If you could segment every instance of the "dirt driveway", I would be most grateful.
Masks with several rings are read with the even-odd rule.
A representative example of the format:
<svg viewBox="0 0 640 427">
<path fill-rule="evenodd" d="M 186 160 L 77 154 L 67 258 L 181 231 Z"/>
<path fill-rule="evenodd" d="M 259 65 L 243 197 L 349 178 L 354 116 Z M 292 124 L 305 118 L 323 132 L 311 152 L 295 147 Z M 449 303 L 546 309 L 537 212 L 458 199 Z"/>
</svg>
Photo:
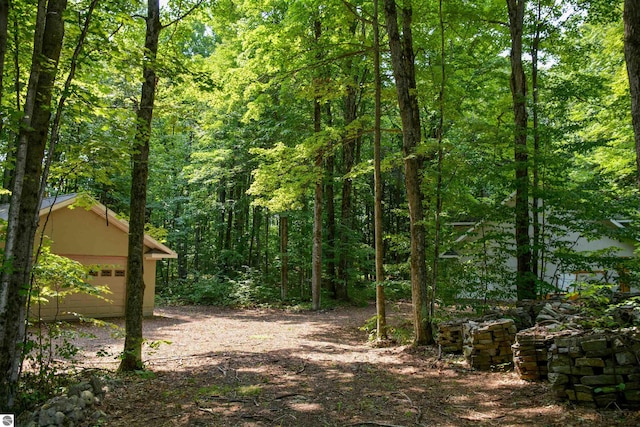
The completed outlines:
<svg viewBox="0 0 640 427">
<path fill-rule="evenodd" d="M 116 376 L 117 360 L 105 354 L 122 350 L 123 340 L 111 337 L 108 330 L 85 326 L 79 327 L 94 334 L 97 338 L 80 340 L 84 349 L 82 366 L 102 369 L 112 380 L 102 409 L 108 413 L 108 426 L 292 426 L 309 427 L 332 426 L 618 426 L 640 425 L 639 413 L 616 410 L 600 412 L 556 402 L 547 397 L 546 385 L 521 382 L 514 373 L 485 373 L 469 371 L 458 357 L 438 360 L 432 348 L 415 349 L 405 346 L 375 348 L 368 344 L 366 333 L 357 329 L 375 313 L 374 307 L 346 308 L 316 313 L 294 313 L 268 310 L 235 310 L 212 307 L 174 307 L 156 309 L 156 317 L 145 321 L 145 336 L 152 341 L 171 341 L 155 349 L 147 348 L 145 358 L 154 375 Z M 406 306 L 389 306 L 390 323 L 406 323 Z"/>
</svg>

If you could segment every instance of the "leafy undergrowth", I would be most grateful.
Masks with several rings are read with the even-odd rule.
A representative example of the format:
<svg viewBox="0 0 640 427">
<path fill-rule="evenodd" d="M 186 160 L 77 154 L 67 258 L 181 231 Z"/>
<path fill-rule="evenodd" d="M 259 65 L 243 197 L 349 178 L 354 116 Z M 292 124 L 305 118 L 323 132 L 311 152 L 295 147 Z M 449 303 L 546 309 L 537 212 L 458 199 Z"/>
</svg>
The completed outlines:
<svg viewBox="0 0 640 427">
<path fill-rule="evenodd" d="M 282 311 L 235 310 L 206 307 L 180 307 L 159 310 L 159 316 L 146 322 L 145 335 L 150 338 L 171 341 L 171 345 L 161 347 L 146 355 L 152 375 L 115 375 L 112 362 L 96 357 L 94 352 L 106 345 L 120 346 L 106 336 L 84 353 L 86 366 L 99 367 L 110 380 L 110 390 L 101 408 L 109 415 L 108 426 L 288 426 L 307 427 L 330 426 L 592 426 L 596 425 L 623 426 L 640 424 L 639 413 L 616 409 L 601 411 L 554 401 L 545 384 L 523 382 L 513 373 L 474 372 L 468 369 L 459 357 L 447 356 L 439 359 L 433 347 L 415 348 L 409 346 L 373 347 L 367 340 L 367 333 L 358 329 L 373 313 L 373 308 L 345 308 L 319 313 L 291 313 Z M 399 307 L 390 311 L 390 324 L 405 324 L 406 309 Z"/>
</svg>

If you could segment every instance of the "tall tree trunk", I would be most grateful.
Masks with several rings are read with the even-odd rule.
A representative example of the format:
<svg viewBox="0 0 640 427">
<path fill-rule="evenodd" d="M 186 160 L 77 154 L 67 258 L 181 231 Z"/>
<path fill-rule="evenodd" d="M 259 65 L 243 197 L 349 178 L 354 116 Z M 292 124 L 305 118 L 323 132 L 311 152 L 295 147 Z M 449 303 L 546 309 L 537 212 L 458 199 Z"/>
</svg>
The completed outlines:
<svg viewBox="0 0 640 427">
<path fill-rule="evenodd" d="M 541 16 L 542 6 L 540 0 L 538 0 L 536 7 L 536 19 L 534 31 L 534 35 L 531 48 L 531 69 L 532 91 L 533 150 L 533 175 L 532 198 L 533 241 L 531 264 L 532 272 L 536 279 L 542 279 L 544 272 L 539 270 L 541 262 L 541 223 L 540 218 L 541 202 L 544 202 L 540 198 L 540 158 L 541 154 L 540 145 L 540 136 L 538 112 L 539 108 L 538 73 L 538 58 L 540 38 Z"/>
<path fill-rule="evenodd" d="M 260 231 L 262 224 L 262 208 L 259 209 L 255 208 L 254 213 L 256 220 L 256 226 L 255 234 L 256 232 L 255 241 L 256 239 L 255 248 L 255 268 L 260 269 L 260 264 L 262 244 L 261 238 Z"/>
<path fill-rule="evenodd" d="M 145 287 L 143 274 L 144 254 L 144 232 L 147 192 L 149 148 L 157 78 L 155 70 L 159 36 L 161 29 L 159 14 L 159 0 L 148 0 L 148 10 L 146 20 L 145 53 L 143 71 L 143 80 L 140 104 L 137 111 L 136 130 L 132 157 L 133 161 L 130 203 L 130 212 L 125 309 L 125 326 L 126 332 L 123 356 L 119 367 L 119 371 L 130 371 L 143 369 L 142 354 L 142 346 L 143 300 Z"/>
<path fill-rule="evenodd" d="M 218 205 L 220 208 L 218 231 L 217 242 L 217 246 L 219 250 L 224 249 L 225 235 L 225 227 L 222 225 L 225 224 L 226 212 L 226 187 L 223 183 L 222 188 L 219 192 L 218 197 Z"/>
<path fill-rule="evenodd" d="M 411 279 L 415 343 L 419 345 L 428 344 L 434 341 L 428 311 L 428 303 L 425 238 L 423 199 L 421 189 L 423 157 L 416 151 L 421 139 L 421 132 L 419 108 L 416 90 L 415 63 L 411 26 L 412 16 L 411 6 L 407 3 L 402 9 L 402 36 L 399 31 L 397 10 L 395 0 L 384 0 L 384 6 L 393 70 L 395 79 L 403 133 L 403 147 L 405 182 L 409 208 L 411 245 Z"/>
<path fill-rule="evenodd" d="M 3 85 L 4 67 L 7 48 L 9 16 L 9 0 L 0 0 L 0 89 L 3 89 Z M 3 94 L 4 90 L 0 90 L 0 105 L 2 105 Z M 3 120 L 0 120 L 0 135 L 2 132 Z"/>
<path fill-rule="evenodd" d="M 288 216 L 280 214 L 280 235 L 281 269 L 281 296 L 282 300 L 286 299 L 288 295 L 288 277 L 289 273 L 288 268 Z"/>
<path fill-rule="evenodd" d="M 322 177 L 323 163 L 323 150 L 318 150 L 315 159 L 315 168 L 318 175 L 316 178 L 314 196 L 314 212 L 312 254 L 312 281 L 311 285 L 312 291 L 312 310 L 319 310 L 320 306 L 322 278 L 322 214 L 323 192 L 323 181 Z M 321 105 L 318 96 L 314 100 L 314 111 L 313 115 L 314 131 L 317 135 L 321 130 Z M 317 43 L 321 35 L 321 22 L 317 19 L 314 23 L 314 36 Z"/>
<path fill-rule="evenodd" d="M 443 147 L 444 125 L 446 73 L 445 31 L 443 9 L 443 0 L 439 0 L 439 18 L 440 40 L 440 57 L 441 62 L 440 66 L 441 78 L 438 100 L 439 113 L 438 122 L 436 130 L 437 152 L 436 202 L 435 213 L 432 272 L 429 313 L 432 319 L 435 315 L 435 301 L 438 282 L 440 255 L 441 231 L 441 216 L 443 205 L 443 181 L 442 183 L 444 152 Z"/>
<path fill-rule="evenodd" d="M 9 17 L 9 11 L 10 5 L 9 0 L 0 0 L 0 106 L 2 105 L 3 95 L 3 84 L 4 68 L 7 49 Z M 13 150 L 12 138 L 8 137 L 3 137 L 7 142 L 3 173 L 3 178 L 2 187 L 9 190 L 11 179 L 11 169 L 12 171 L 11 161 L 14 156 Z M 8 203 L 10 199 L 9 195 L 2 194 L 0 197 L 0 203 Z M 0 116 L 0 135 L 2 135 L 4 130 L 4 117 Z"/>
<path fill-rule="evenodd" d="M 178 279 L 183 280 L 187 278 L 188 269 L 187 267 L 188 251 L 187 234 L 182 229 L 177 236 L 178 239 L 176 243 L 177 245 L 178 256 L 177 263 L 177 273 Z M 176 202 L 176 208 L 174 214 L 175 219 L 179 218 L 182 214 L 182 202 Z"/>
<path fill-rule="evenodd" d="M 245 202 L 244 194 L 246 189 L 242 180 L 237 176 L 237 181 L 234 187 L 235 195 L 234 199 L 235 213 L 232 236 L 232 244 L 231 249 L 239 254 L 244 250 L 245 245 L 240 246 L 240 243 L 244 241 L 245 230 L 247 229 L 248 211 L 249 204 Z M 234 268 L 238 263 L 234 261 Z"/>
<path fill-rule="evenodd" d="M 347 300 L 349 276 L 348 270 L 350 255 L 348 249 L 349 241 L 353 228 L 352 218 L 353 202 L 353 182 L 349 175 L 353 169 L 355 149 L 357 142 L 360 138 L 360 134 L 355 135 L 349 130 L 342 141 L 342 175 L 346 177 L 342 180 L 340 213 L 339 244 L 337 280 L 337 298 L 341 300 Z M 344 101 L 344 123 L 346 128 L 357 119 L 359 78 L 355 76 L 353 68 L 353 58 L 349 57 L 346 66 L 347 73 L 354 74 L 351 84 L 347 86 Z M 354 20 L 349 31 L 355 36 L 358 22 Z"/>
<path fill-rule="evenodd" d="M 250 267 L 254 267 L 254 255 L 256 248 L 259 254 L 259 230 L 261 222 L 260 219 L 260 207 L 256 206 L 253 209 L 253 213 L 251 216 L 251 225 L 249 243 L 249 250 L 247 258 L 247 265 Z"/>
<path fill-rule="evenodd" d="M 636 0 L 625 0 L 623 16 L 624 22 L 624 51 L 630 87 L 632 123 L 634 131 L 635 146 L 636 152 L 637 178 L 637 186 L 640 191 L 640 3 Z"/>
<path fill-rule="evenodd" d="M 346 299 L 346 289 L 341 289 L 342 287 L 337 277 L 336 260 L 336 256 L 339 251 L 337 247 L 336 228 L 335 199 L 334 185 L 335 163 L 335 157 L 330 147 L 325 163 L 325 168 L 327 177 L 325 188 L 327 232 L 326 274 L 328 278 L 333 298 L 338 299 Z M 327 123 L 329 127 L 333 126 L 331 104 L 327 103 L 326 107 Z"/>
<path fill-rule="evenodd" d="M 523 50 L 522 41 L 524 22 L 525 0 L 507 0 L 511 38 L 511 50 L 510 54 L 511 70 L 510 84 L 512 93 L 514 116 L 514 143 L 515 175 L 515 232 L 517 267 L 516 278 L 517 296 L 519 300 L 535 298 L 535 282 L 531 267 L 531 248 L 529 234 L 529 184 L 527 138 L 527 114 L 526 105 L 527 87 L 522 58 Z"/>
<path fill-rule="evenodd" d="M 374 76 L 375 95 L 374 118 L 374 191 L 375 195 L 374 210 L 375 261 L 376 301 L 377 324 L 376 327 L 376 339 L 381 340 L 387 338 L 386 317 L 386 305 L 384 287 L 384 261 L 382 215 L 382 184 L 381 161 L 381 85 L 379 23 L 378 19 L 379 15 L 379 0 L 374 0 L 373 27 Z"/>
<path fill-rule="evenodd" d="M 31 70 L 22 126 L 20 130 L 18 152 L 9 211 L 0 288 L 0 412 L 8 412 L 13 405 L 22 358 L 20 347 L 25 332 L 26 316 L 26 300 L 30 282 L 33 246 L 38 219 L 39 203 L 38 199 L 43 160 L 50 122 L 52 94 L 64 35 L 63 15 L 67 5 L 67 0 L 39 0 L 38 5 Z"/>
<path fill-rule="evenodd" d="M 228 250 L 232 250 L 232 235 L 234 214 L 235 200 L 231 200 L 225 204 L 225 209 L 227 212 L 227 216 L 225 232 L 224 245 L 224 249 Z M 226 265 L 225 267 L 227 268 L 230 266 Z M 233 194 L 230 195 L 233 197 Z"/>
</svg>

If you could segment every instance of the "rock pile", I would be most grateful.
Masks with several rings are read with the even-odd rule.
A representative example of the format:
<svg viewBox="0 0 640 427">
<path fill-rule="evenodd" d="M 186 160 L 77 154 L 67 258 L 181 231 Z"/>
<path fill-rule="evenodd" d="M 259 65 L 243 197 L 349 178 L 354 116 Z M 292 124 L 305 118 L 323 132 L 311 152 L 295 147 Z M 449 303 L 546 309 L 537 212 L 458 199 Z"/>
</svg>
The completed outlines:
<svg viewBox="0 0 640 427">
<path fill-rule="evenodd" d="M 620 303 L 606 312 L 611 317 L 613 321 L 620 325 L 627 326 L 640 325 L 640 305 L 636 302 L 627 301 Z"/>
<path fill-rule="evenodd" d="M 516 328 L 514 321 L 511 319 L 498 319 L 498 320 L 481 323 L 470 321 L 463 324 L 463 352 L 467 361 L 472 368 L 480 370 L 489 370 L 501 368 L 512 368 L 513 356 L 511 347 L 515 340 Z"/>
<path fill-rule="evenodd" d="M 437 342 L 442 352 L 449 353 L 461 353 L 463 349 L 463 324 L 468 320 L 458 320 L 460 319 L 443 322 L 441 322 L 438 326 Z"/>
<path fill-rule="evenodd" d="M 482 320 L 494 320 L 502 318 L 509 318 L 514 320 L 517 330 L 527 329 L 535 324 L 532 320 L 536 316 L 532 316 L 530 311 L 527 307 L 518 306 L 514 307 L 506 307 L 494 308 L 492 311 L 496 316 L 491 319 L 486 316 Z"/>
<path fill-rule="evenodd" d="M 566 302 L 558 301 L 552 301 L 542 306 L 535 319 L 537 324 L 570 322 L 574 318 L 577 311 L 574 305 Z"/>
<path fill-rule="evenodd" d="M 455 319 L 439 323 L 436 341 L 442 352 L 449 353 L 459 353 L 463 351 L 463 325 L 471 321 L 468 319 Z M 505 308 L 503 307 L 495 307 L 483 316 L 473 320 L 476 324 L 481 323 L 488 323 L 508 318 L 513 320 L 517 330 L 525 329 L 533 326 L 530 314 L 527 309 L 520 307 Z"/>
<path fill-rule="evenodd" d="M 614 403 L 620 406 L 640 407 L 640 363 L 638 359 L 640 355 L 640 331 L 636 328 L 628 328 L 606 333 L 580 332 L 567 336 L 560 336 L 555 338 L 549 349 L 548 378 L 557 397 L 604 408 Z"/>
<path fill-rule="evenodd" d="M 516 333 L 516 343 L 512 345 L 512 349 L 514 360 L 514 366 L 516 371 L 522 379 L 532 381 L 538 381 L 547 379 L 548 370 L 547 365 L 548 354 L 547 349 L 549 345 L 547 332 L 545 328 L 532 328 Z"/>
<path fill-rule="evenodd" d="M 548 379 L 548 351 L 556 337 L 569 334 L 572 331 L 555 331 L 547 326 L 541 326 L 537 326 L 520 331 L 516 335 L 516 342 L 512 345 L 512 350 L 514 357 L 514 367 L 521 379 L 532 381 L 542 381 Z"/>
<path fill-rule="evenodd" d="M 90 381 L 85 381 L 70 387 L 66 395 L 52 398 L 34 412 L 27 412 L 22 414 L 18 419 L 18 424 L 27 427 L 55 427 L 62 426 L 71 427 L 76 426 L 87 420 L 91 420 L 92 424 L 99 424 L 101 420 L 105 418 L 106 414 L 97 407 L 100 403 L 104 395 L 103 386 L 99 379 L 92 377 Z"/>
</svg>

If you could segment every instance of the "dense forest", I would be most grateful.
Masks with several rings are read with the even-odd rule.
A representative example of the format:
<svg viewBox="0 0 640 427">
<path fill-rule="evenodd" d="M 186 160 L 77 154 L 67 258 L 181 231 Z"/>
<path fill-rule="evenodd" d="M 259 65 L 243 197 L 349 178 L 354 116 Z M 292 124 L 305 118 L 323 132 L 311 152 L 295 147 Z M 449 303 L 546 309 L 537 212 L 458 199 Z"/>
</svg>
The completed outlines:
<svg viewBox="0 0 640 427">
<path fill-rule="evenodd" d="M 638 211 L 636 150 L 640 145 L 638 6 L 632 1 L 590 0 L 379 1 L 353 0 L 307 1 L 283 0 L 0 0 L 0 144 L 5 202 L 10 203 L 0 297 L 2 374 L 15 372 L 15 344 L 24 315 L 22 287 L 29 281 L 37 205 L 44 195 L 87 193 L 131 223 L 130 256 L 139 251 L 142 233 L 148 233 L 180 254 L 158 267 L 158 293 L 164 300 L 216 304 L 259 303 L 281 299 L 293 304 L 310 302 L 316 310 L 328 300 L 346 301 L 400 294 L 413 300 L 416 343 L 428 343 L 435 304 L 455 304 L 462 296 L 471 300 L 533 298 L 556 290 L 545 278 L 545 263 L 562 263 L 567 271 L 588 271 L 593 265 L 625 272 L 631 281 L 636 260 L 618 258 L 609 250 L 581 254 L 556 236 L 576 232 L 591 237 L 638 238 L 634 224 L 616 229 L 600 226 L 605 219 L 636 220 Z M 507 224 L 460 247 L 461 227 L 481 222 Z M 135 290 L 141 262 L 130 258 L 128 286 Z M 505 264 L 509 255 L 518 260 L 515 270 Z"/>
</svg>

